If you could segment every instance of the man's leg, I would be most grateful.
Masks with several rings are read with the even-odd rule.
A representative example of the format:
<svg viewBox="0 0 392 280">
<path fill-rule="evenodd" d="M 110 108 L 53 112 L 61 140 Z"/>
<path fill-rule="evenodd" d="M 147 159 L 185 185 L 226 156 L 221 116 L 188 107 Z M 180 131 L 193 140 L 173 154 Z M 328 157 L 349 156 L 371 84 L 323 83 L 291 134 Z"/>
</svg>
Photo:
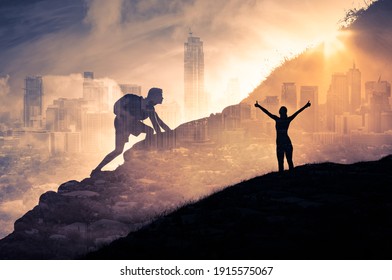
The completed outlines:
<svg viewBox="0 0 392 280">
<path fill-rule="evenodd" d="M 154 129 L 149 126 L 145 125 L 145 124 L 140 122 L 139 124 L 139 128 L 140 132 L 145 133 L 146 133 L 145 142 L 145 147 L 147 148 L 151 148 L 153 145 L 153 141 Z"/>
<path fill-rule="evenodd" d="M 93 174 L 101 171 L 101 169 L 114 159 L 119 155 L 121 154 L 124 148 L 126 142 L 127 142 L 124 137 L 118 134 L 116 134 L 115 147 L 115 149 L 107 155 L 105 157 L 101 162 L 91 173 L 92 176 Z"/>
</svg>

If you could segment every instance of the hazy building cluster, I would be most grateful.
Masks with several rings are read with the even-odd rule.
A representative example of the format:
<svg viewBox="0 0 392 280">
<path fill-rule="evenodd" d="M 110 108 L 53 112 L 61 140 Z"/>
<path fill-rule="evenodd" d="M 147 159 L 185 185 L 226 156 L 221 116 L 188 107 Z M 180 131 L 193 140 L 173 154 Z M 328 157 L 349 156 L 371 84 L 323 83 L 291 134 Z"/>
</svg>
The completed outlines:
<svg viewBox="0 0 392 280">
<path fill-rule="evenodd" d="M 319 85 L 303 85 L 297 86 L 296 82 L 283 82 L 280 95 L 274 95 L 266 96 L 260 103 L 272 112 L 277 114 L 280 106 L 287 106 L 289 116 L 309 100 L 312 105 L 306 112 L 298 117 L 294 126 L 302 130 L 303 136 L 317 143 L 324 144 L 332 144 L 337 143 L 350 144 L 379 145 L 391 143 L 392 137 L 391 87 L 390 82 L 381 79 L 363 82 L 360 70 L 355 65 L 345 73 L 332 73 L 329 88 L 325 95 L 326 99 L 325 103 L 319 103 Z M 263 117 L 260 112 L 256 112 L 256 119 L 263 118 L 263 130 L 267 133 L 273 133 L 272 128 L 273 123 Z M 361 92 L 364 87 L 365 93 Z"/>
<path fill-rule="evenodd" d="M 83 83 L 82 96 L 75 98 L 60 97 L 47 104 L 44 80 L 42 76 L 27 76 L 24 81 L 23 122 L 11 125 L 2 124 L 0 142 L 2 148 L 15 149 L 19 147 L 28 145 L 32 148 L 54 155 L 55 154 L 95 153 L 99 151 L 107 151 L 113 143 L 114 139 L 113 114 L 113 103 L 124 94 L 131 93 L 142 96 L 141 86 L 133 84 L 120 84 L 113 86 L 108 85 L 98 79 L 94 79 L 94 72 L 83 72 Z M 180 122 L 180 106 L 175 102 L 161 105 L 157 110 L 162 117 L 170 124 L 174 126 Z"/>
<path fill-rule="evenodd" d="M 142 89 L 140 85 L 134 84 L 118 84 L 114 86 L 108 85 L 102 80 L 94 78 L 94 73 L 85 71 L 83 75 L 83 83 L 82 96 L 75 98 L 60 97 L 49 102 L 47 96 L 52 96 L 51 92 L 45 92 L 44 78 L 40 76 L 27 76 L 24 81 L 23 120 L 12 125 L 1 122 L 0 145 L 11 150 L 28 144 L 31 148 L 46 152 L 52 155 L 83 153 L 93 153 L 99 151 L 108 151 L 114 142 L 113 113 L 113 103 L 124 94 L 131 93 L 142 96 Z M 178 104 L 182 102 L 165 102 L 156 108 L 159 115 L 170 126 L 174 128 L 183 120 L 193 120 L 208 115 L 208 110 L 209 99 L 204 89 L 204 62 L 203 43 L 199 37 L 194 37 L 190 31 L 188 39 L 184 44 L 184 93 L 183 108 Z M 1 118 L 7 118 L 6 114 L 2 113 Z"/>
<path fill-rule="evenodd" d="M 319 152 L 310 157 L 305 148 L 296 149 L 305 162 L 319 160 L 339 160 L 346 161 L 362 159 L 354 155 L 350 156 L 343 152 L 339 152 L 339 149 L 351 150 L 351 146 L 361 151 L 362 157 L 366 159 L 366 154 L 371 153 L 368 147 L 374 147 L 380 152 L 384 146 L 389 148 L 392 141 L 392 112 L 390 107 L 391 99 L 390 82 L 381 80 L 362 82 L 361 71 L 355 65 L 345 73 L 332 73 L 328 91 L 324 103 L 319 102 L 319 85 L 300 85 L 298 88 L 295 82 L 283 82 L 280 94 L 266 96 L 258 102 L 272 113 L 278 114 L 280 106 L 287 106 L 289 116 L 309 101 L 313 104 L 306 112 L 298 116 L 290 129 L 290 134 L 294 141 L 294 145 L 304 147 Z M 221 113 L 212 114 L 208 117 L 185 123 L 177 128 L 174 141 L 165 141 L 168 145 L 187 146 L 197 143 L 219 143 L 227 146 L 233 143 L 255 143 L 266 146 L 275 142 L 275 123 L 265 116 L 251 104 L 245 103 L 238 104 L 226 107 Z M 327 151 L 333 151 L 333 155 L 326 156 Z M 366 89 L 364 94 L 362 88 Z"/>
<path fill-rule="evenodd" d="M 375 81 L 367 81 L 363 84 L 360 70 L 354 65 L 345 73 L 336 73 L 332 74 L 328 91 L 322 95 L 327 97 L 325 103 L 319 103 L 319 85 L 297 85 L 295 81 L 283 82 L 280 94 L 266 96 L 258 102 L 276 115 L 280 106 L 287 106 L 289 115 L 293 113 L 309 100 L 313 105 L 305 114 L 300 115 L 291 133 L 305 141 L 321 144 L 353 144 L 376 145 L 389 144 L 392 136 L 391 88 L 390 82 L 379 79 Z M 142 94 L 141 86 L 133 84 L 121 84 L 110 87 L 100 80 L 94 79 L 94 72 L 84 72 L 82 96 L 78 98 L 60 98 L 53 100 L 51 104 L 45 104 L 45 94 L 42 76 L 29 76 L 25 78 L 23 121 L 23 127 L 3 132 L 1 145 L 15 147 L 21 144 L 45 149 L 51 154 L 69 153 L 73 154 L 103 152 L 107 151 L 113 145 L 114 137 L 113 121 L 114 117 L 112 110 L 114 102 L 121 96 L 127 93 Z M 274 135 L 274 123 L 266 118 L 251 104 L 241 103 L 227 107 L 220 113 L 212 114 L 208 117 L 199 118 L 208 114 L 208 99 L 204 87 L 204 65 L 203 42 L 190 32 L 188 40 L 184 45 L 184 107 L 186 123 L 179 126 L 176 133 L 168 135 L 169 139 L 164 140 L 161 145 L 171 147 L 175 145 L 193 142 L 229 142 L 253 138 L 271 141 Z M 176 127 L 181 121 L 181 107 L 176 102 L 157 106 L 158 113 L 172 128 Z M 239 89 L 238 80 L 233 79 L 229 82 L 227 93 L 234 96 Z"/>
</svg>

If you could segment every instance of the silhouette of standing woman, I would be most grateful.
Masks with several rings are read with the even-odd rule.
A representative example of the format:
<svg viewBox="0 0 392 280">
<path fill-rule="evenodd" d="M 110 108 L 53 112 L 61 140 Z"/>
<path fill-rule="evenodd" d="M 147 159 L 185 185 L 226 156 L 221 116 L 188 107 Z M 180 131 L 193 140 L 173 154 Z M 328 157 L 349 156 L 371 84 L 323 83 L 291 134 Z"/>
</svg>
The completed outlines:
<svg viewBox="0 0 392 280">
<path fill-rule="evenodd" d="M 284 171 L 284 154 L 286 157 L 290 171 L 294 168 L 292 157 L 293 153 L 293 147 L 290 139 L 288 135 L 288 129 L 291 122 L 295 117 L 305 109 L 311 106 L 310 101 L 297 111 L 293 115 L 289 117 L 287 115 L 287 108 L 283 105 L 279 110 L 280 117 L 272 114 L 267 110 L 256 102 L 254 106 L 259 108 L 267 115 L 275 121 L 276 132 L 277 136 L 276 140 L 277 148 L 277 156 L 279 169 L 279 173 Z"/>
</svg>

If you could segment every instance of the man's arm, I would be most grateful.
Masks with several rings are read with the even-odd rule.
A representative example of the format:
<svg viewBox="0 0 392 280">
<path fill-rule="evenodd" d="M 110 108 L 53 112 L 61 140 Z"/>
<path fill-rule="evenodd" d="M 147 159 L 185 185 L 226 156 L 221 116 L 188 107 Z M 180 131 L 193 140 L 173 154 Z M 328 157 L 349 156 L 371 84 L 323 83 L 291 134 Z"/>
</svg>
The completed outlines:
<svg viewBox="0 0 392 280">
<path fill-rule="evenodd" d="M 307 108 L 311 106 L 311 104 L 309 100 L 305 105 L 294 113 L 290 118 L 293 119 L 300 113 Z"/>
<path fill-rule="evenodd" d="M 253 105 L 256 107 L 263 111 L 263 112 L 271 118 L 275 120 L 279 118 L 278 117 L 272 114 L 266 109 L 257 103 L 259 102 L 257 100 L 256 103 Z"/>
<path fill-rule="evenodd" d="M 157 119 L 157 115 L 154 110 L 149 113 L 149 117 L 154 129 L 156 133 L 161 133 L 161 129 Z"/>
<path fill-rule="evenodd" d="M 171 130 L 169 126 L 164 123 L 159 117 L 157 113 L 156 114 L 155 110 L 151 112 L 150 111 L 149 117 L 153 126 L 153 127 L 156 132 L 157 133 L 161 133 L 161 128 L 165 130 L 165 131 L 169 131 Z"/>
<path fill-rule="evenodd" d="M 155 113 L 156 119 L 160 127 L 164 129 L 165 131 L 169 131 L 171 130 L 169 126 L 164 123 L 160 118 L 156 112 Z"/>
</svg>

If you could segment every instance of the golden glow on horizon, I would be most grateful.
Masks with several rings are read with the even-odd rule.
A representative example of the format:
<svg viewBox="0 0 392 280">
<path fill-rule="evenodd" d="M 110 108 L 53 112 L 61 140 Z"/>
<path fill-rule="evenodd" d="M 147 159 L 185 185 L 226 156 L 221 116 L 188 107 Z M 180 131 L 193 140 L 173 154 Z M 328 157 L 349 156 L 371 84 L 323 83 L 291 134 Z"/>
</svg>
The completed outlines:
<svg viewBox="0 0 392 280">
<path fill-rule="evenodd" d="M 336 53 L 344 51 L 346 48 L 344 42 L 345 39 L 349 36 L 350 36 L 350 32 L 348 31 L 336 31 L 324 37 L 324 38 L 322 42 L 324 51 L 324 55 L 327 59 L 328 58 L 336 54 Z"/>
</svg>

